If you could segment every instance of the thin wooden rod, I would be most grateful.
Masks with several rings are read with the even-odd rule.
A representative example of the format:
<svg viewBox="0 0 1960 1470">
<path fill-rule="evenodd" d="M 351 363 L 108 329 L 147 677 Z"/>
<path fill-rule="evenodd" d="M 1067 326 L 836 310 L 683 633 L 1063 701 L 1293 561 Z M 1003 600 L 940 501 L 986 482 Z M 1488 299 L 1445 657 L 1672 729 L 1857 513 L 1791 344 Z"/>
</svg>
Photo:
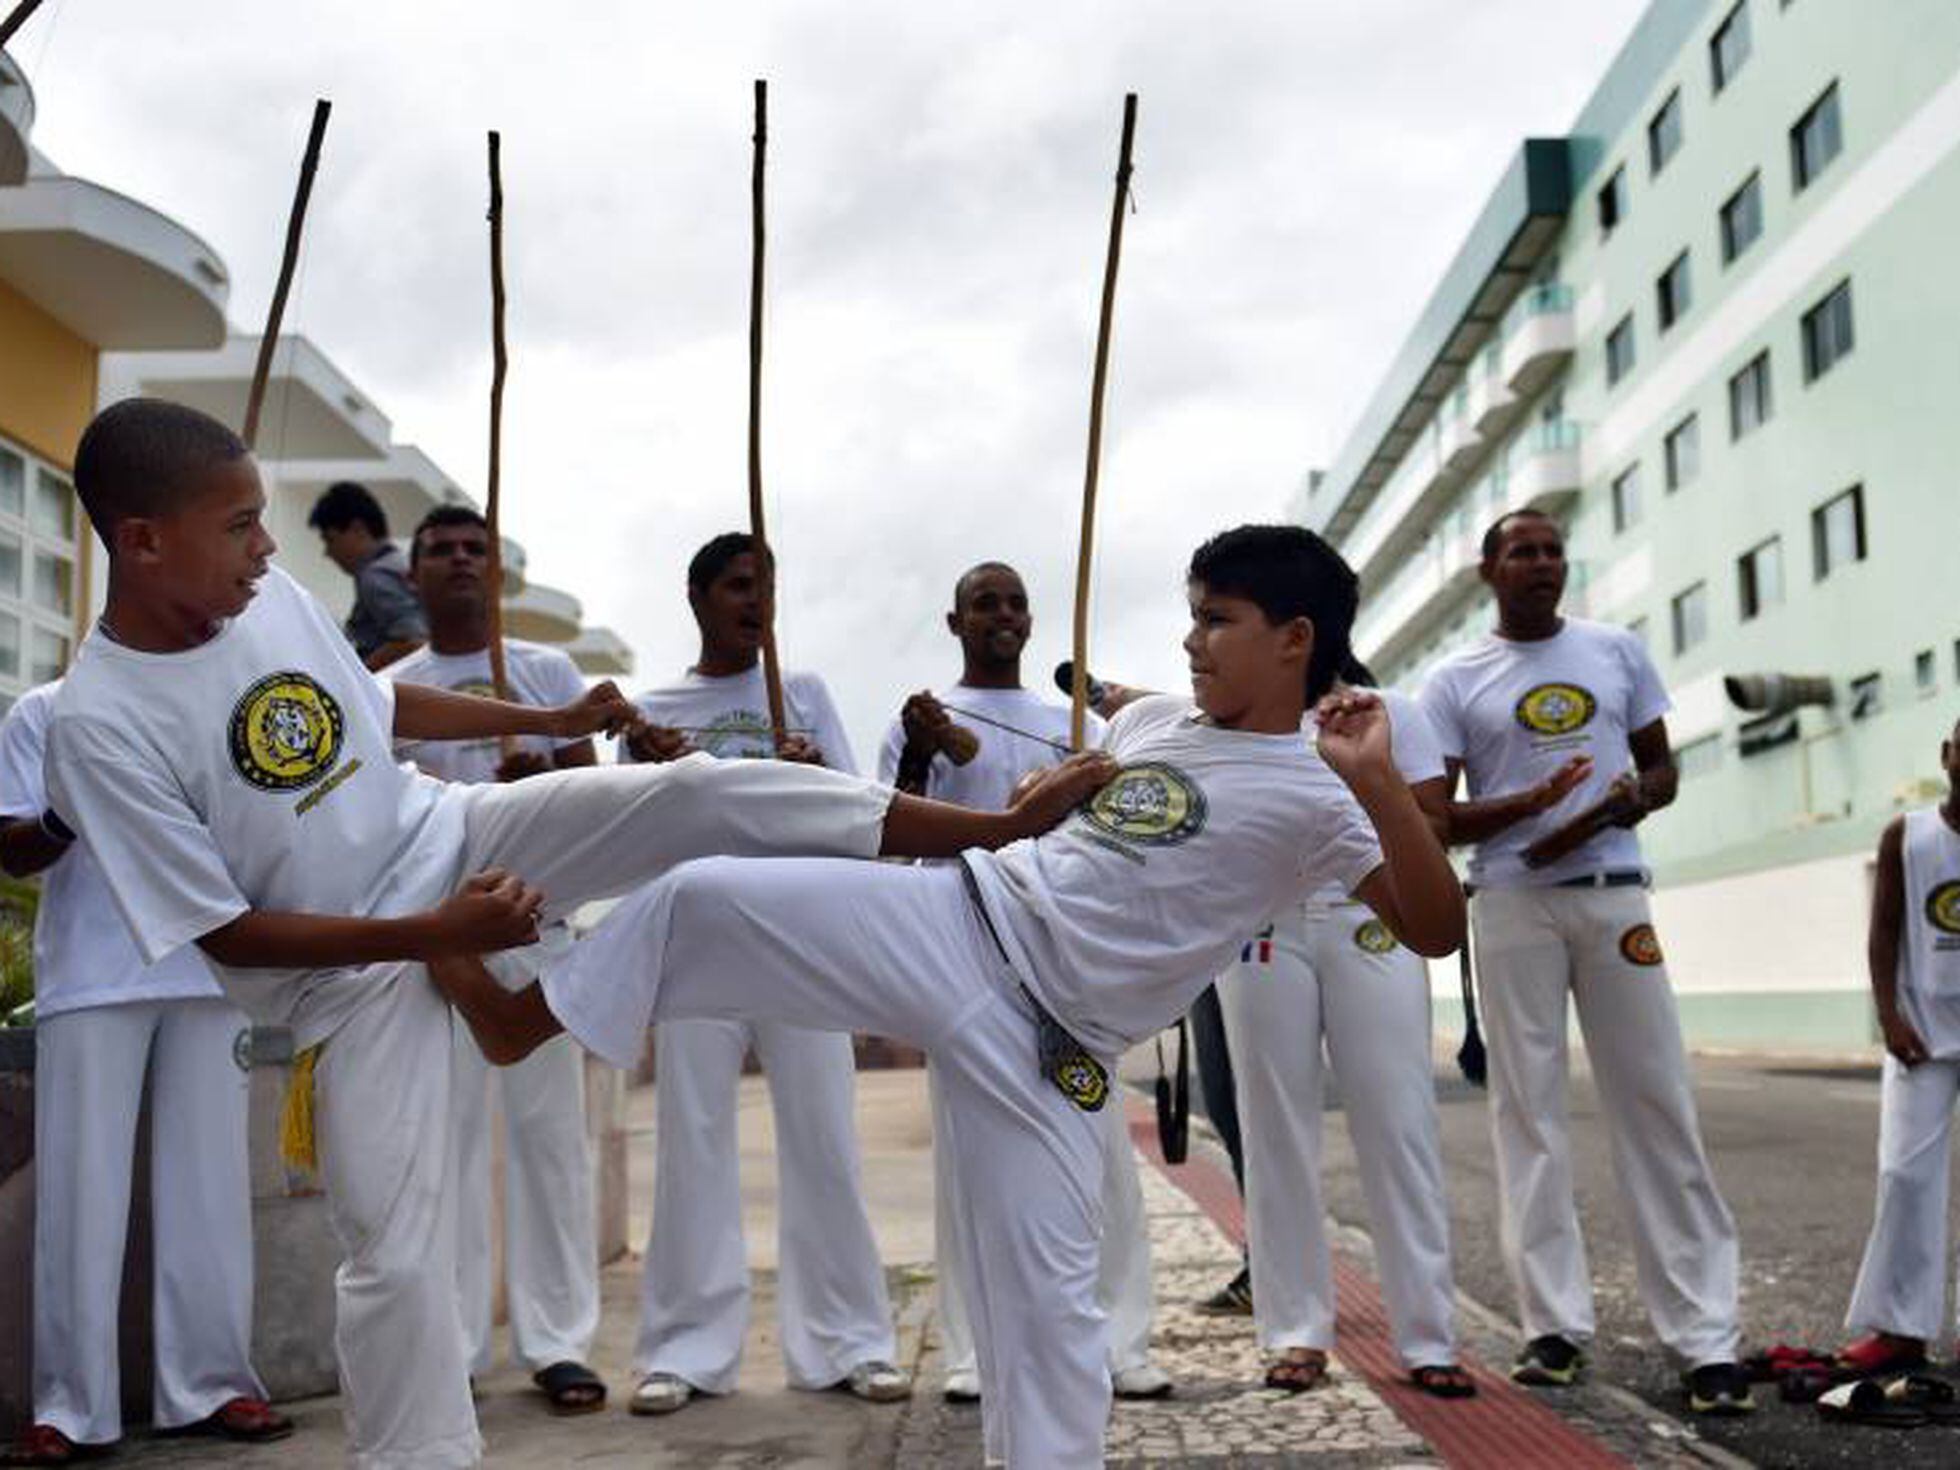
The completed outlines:
<svg viewBox="0 0 1960 1470">
<path fill-rule="evenodd" d="M 781 671 L 775 636 L 774 566 L 766 539 L 761 458 L 761 406 L 765 256 L 765 159 L 767 136 L 767 81 L 758 78 L 754 83 L 754 119 L 752 181 L 752 258 L 749 337 L 750 355 L 747 452 L 750 525 L 759 575 L 769 589 L 763 609 L 762 655 L 773 742 L 779 751 L 786 740 L 787 726 Z"/>
<path fill-rule="evenodd" d="M 488 648 L 493 690 L 499 700 L 509 699 L 502 621 L 503 569 L 501 522 L 501 416 L 508 362 L 505 328 L 506 299 L 502 242 L 503 202 L 500 162 L 500 133 L 494 130 L 488 132 L 489 224 L 493 369 L 490 392 L 488 456 L 485 515 L 488 544 Z M 504 742 L 506 757 L 515 750 L 515 741 L 507 736 Z"/>
<path fill-rule="evenodd" d="M 262 335 L 247 400 L 241 434 L 248 448 L 256 448 L 263 403 L 289 291 L 295 274 L 306 212 L 318 166 L 324 134 L 331 109 L 330 101 L 320 98 L 316 103 L 288 221 L 281 264 L 264 331 Z"/>
<path fill-rule="evenodd" d="M 1132 164 L 1132 150 L 1137 110 L 1137 94 L 1125 95 L 1120 146 L 1104 276 L 1094 368 L 1074 605 L 1070 748 L 1079 751 L 1084 747 L 1089 667 L 1087 648 L 1090 580 L 1108 362 L 1115 295 Z"/>
<path fill-rule="evenodd" d="M 44 0 L 22 0 L 0 24 L 0 50 L 4 48 L 14 35 L 42 4 Z"/>
</svg>

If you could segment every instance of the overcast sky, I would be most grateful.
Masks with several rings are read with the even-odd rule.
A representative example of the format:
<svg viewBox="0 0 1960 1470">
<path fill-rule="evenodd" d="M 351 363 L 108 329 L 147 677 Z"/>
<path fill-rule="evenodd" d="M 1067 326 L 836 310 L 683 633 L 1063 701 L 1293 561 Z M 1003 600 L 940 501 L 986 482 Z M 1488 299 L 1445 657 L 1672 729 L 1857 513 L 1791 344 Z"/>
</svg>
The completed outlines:
<svg viewBox="0 0 1960 1470">
<path fill-rule="evenodd" d="M 1330 461 L 1522 137 L 1564 132 L 1645 4 L 1633 0 L 1289 0 L 715 5 L 449 0 L 357 4 L 304 0 L 50 0 L 13 45 L 38 94 L 35 142 L 64 169 L 131 192 L 201 233 L 229 264 L 233 322 L 261 326 L 312 99 L 335 102 L 288 328 L 309 336 L 460 484 L 481 495 L 489 368 L 483 131 L 503 130 L 512 367 L 506 406 L 505 518 L 539 580 L 570 590 L 636 648 L 641 685 L 677 674 L 695 651 L 682 591 L 684 561 L 708 535 L 744 524 L 750 81 L 771 79 L 770 226 L 765 471 L 782 584 L 779 641 L 786 662 L 829 678 L 864 760 L 904 691 L 957 676 L 957 654 L 939 618 L 960 569 L 996 557 L 1023 568 L 1037 606 L 1030 683 L 1066 654 L 1095 322 L 1123 91 L 1141 93 L 1135 192 L 1119 286 L 1100 506 L 1091 663 L 1121 680 L 1182 688 L 1182 569 L 1193 545 L 1229 523 L 1279 517 L 1307 468 Z"/>
</svg>

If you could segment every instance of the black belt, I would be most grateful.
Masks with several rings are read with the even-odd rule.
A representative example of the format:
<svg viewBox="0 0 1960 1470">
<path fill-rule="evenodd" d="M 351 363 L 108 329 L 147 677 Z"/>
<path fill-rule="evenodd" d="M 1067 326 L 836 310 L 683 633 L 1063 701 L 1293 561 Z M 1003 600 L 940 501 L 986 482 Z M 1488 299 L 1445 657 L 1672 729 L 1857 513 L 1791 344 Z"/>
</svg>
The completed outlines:
<svg viewBox="0 0 1960 1470">
<path fill-rule="evenodd" d="M 1554 885 L 1561 888 L 1611 888 L 1631 886 L 1646 886 L 1647 876 L 1643 870 L 1614 870 L 1561 880 Z"/>
</svg>

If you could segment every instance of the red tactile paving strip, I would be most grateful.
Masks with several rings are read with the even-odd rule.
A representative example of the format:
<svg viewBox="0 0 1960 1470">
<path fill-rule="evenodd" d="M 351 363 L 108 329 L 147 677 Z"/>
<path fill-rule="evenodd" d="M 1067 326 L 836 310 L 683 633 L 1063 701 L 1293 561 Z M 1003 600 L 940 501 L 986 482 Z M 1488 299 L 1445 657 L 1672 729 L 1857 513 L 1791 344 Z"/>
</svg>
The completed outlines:
<svg viewBox="0 0 1960 1470">
<path fill-rule="evenodd" d="M 1393 1345 L 1378 1284 L 1360 1264 L 1337 1249 L 1334 1267 L 1338 1300 L 1336 1352 L 1411 1430 L 1423 1437 L 1445 1464 L 1458 1470 L 1533 1470 L 1539 1466 L 1564 1470 L 1625 1470 L 1630 1464 L 1490 1369 L 1466 1356 L 1464 1365 L 1478 1385 L 1479 1396 L 1469 1400 L 1439 1400 L 1407 1384 Z M 1230 1173 L 1196 1156 L 1175 1167 L 1163 1161 L 1151 1107 L 1133 1100 L 1129 1110 L 1130 1132 L 1139 1150 L 1237 1245 L 1245 1241 L 1243 1205 Z"/>
</svg>

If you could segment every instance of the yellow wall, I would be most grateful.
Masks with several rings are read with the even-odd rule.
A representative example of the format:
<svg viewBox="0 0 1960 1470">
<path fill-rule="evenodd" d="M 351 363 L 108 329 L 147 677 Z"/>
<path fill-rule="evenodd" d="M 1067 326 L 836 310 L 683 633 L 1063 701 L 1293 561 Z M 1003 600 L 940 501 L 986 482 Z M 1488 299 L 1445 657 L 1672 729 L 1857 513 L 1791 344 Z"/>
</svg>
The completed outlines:
<svg viewBox="0 0 1960 1470">
<path fill-rule="evenodd" d="M 93 414 L 96 391 L 97 354 L 95 349 L 0 280 L 0 432 L 64 470 L 71 468 L 75 445 Z"/>
</svg>

